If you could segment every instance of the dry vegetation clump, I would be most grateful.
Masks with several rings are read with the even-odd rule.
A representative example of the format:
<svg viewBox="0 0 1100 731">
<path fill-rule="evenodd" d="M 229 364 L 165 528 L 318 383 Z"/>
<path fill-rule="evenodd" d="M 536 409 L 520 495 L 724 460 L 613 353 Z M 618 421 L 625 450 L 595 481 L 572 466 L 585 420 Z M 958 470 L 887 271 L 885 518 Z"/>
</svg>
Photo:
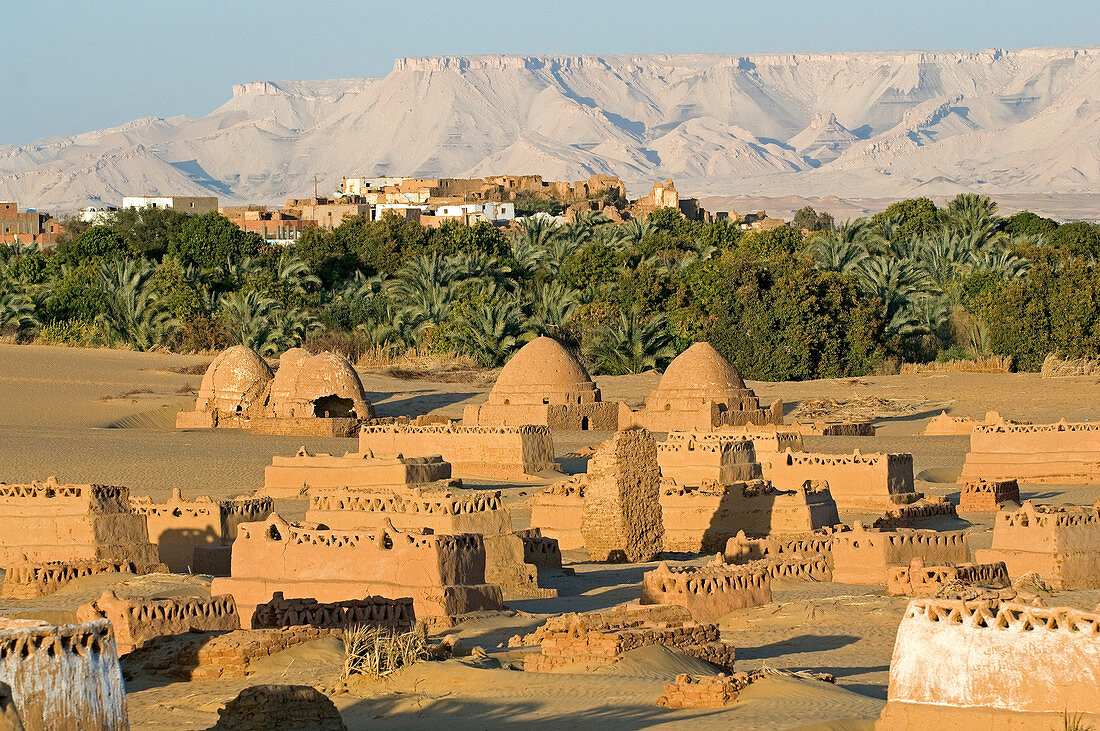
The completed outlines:
<svg viewBox="0 0 1100 731">
<path fill-rule="evenodd" d="M 415 349 L 409 349 L 399 353 L 387 348 L 373 348 L 362 353 L 356 362 L 356 367 L 365 370 L 381 370 L 391 377 L 407 380 L 427 380 L 439 382 L 472 383 L 488 383 L 494 380 L 498 370 L 494 369 L 485 369 L 474 356 L 452 352 L 438 352 Z"/>
<path fill-rule="evenodd" d="M 911 374 L 949 372 L 990 373 L 1008 373 L 1013 371 L 1014 365 L 1012 356 L 992 355 L 972 360 L 964 359 L 941 361 L 920 364 L 916 363 L 908 363 L 901 366 L 900 373 L 904 375 Z"/>
<path fill-rule="evenodd" d="M 811 420 L 824 419 L 861 421 L 879 418 L 909 415 L 925 409 L 932 405 L 929 401 L 921 399 L 894 399 L 869 396 L 862 396 L 849 399 L 808 399 L 801 402 L 792 415 L 797 419 L 806 419 Z"/>
<path fill-rule="evenodd" d="M 1048 354 L 1041 367 L 1041 378 L 1053 378 L 1079 376 L 1095 376 L 1100 375 L 1100 357 L 1062 358 L 1054 354 Z"/>
<path fill-rule="evenodd" d="M 377 679 L 384 678 L 403 667 L 431 657 L 427 636 L 427 626 L 419 621 L 411 630 L 404 632 L 394 632 L 389 629 L 364 625 L 353 625 L 344 630 L 343 637 L 345 651 L 344 674 L 345 679 L 355 675 L 362 675 Z"/>
</svg>

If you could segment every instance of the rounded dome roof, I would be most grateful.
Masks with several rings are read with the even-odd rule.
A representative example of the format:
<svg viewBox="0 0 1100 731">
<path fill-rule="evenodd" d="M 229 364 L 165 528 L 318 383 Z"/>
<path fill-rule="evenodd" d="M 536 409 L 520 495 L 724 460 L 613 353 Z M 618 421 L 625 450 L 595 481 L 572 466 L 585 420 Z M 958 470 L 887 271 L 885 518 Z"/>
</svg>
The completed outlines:
<svg viewBox="0 0 1100 731">
<path fill-rule="evenodd" d="M 362 384 L 358 374 L 347 359 L 336 353 L 328 352 L 312 355 L 302 348 L 294 348 L 285 352 L 280 358 L 280 364 L 273 381 L 271 391 L 272 408 L 276 416 L 305 415 L 301 407 L 317 399 L 331 396 L 352 401 L 356 414 L 362 417 L 368 416 L 370 406 L 366 399 Z"/>
<path fill-rule="evenodd" d="M 683 352 L 669 364 L 657 387 L 650 395 L 646 405 L 661 400 L 691 398 L 724 401 L 734 396 L 751 394 L 735 366 L 725 358 L 709 343 L 704 341 L 696 343 Z"/>
<path fill-rule="evenodd" d="M 518 404 L 514 396 L 529 400 L 537 397 L 536 403 L 555 394 L 595 392 L 595 385 L 584 366 L 557 341 L 549 337 L 541 336 L 528 343 L 515 353 L 502 369 L 490 394 L 489 401 L 499 403 L 506 399 Z"/>
<path fill-rule="evenodd" d="M 273 377 L 272 371 L 264 359 L 255 351 L 243 345 L 237 345 L 226 349 L 216 356 L 206 371 L 201 383 L 198 396 L 198 406 L 214 401 L 218 408 L 232 410 L 241 403 L 246 395 L 256 396 Z"/>
</svg>

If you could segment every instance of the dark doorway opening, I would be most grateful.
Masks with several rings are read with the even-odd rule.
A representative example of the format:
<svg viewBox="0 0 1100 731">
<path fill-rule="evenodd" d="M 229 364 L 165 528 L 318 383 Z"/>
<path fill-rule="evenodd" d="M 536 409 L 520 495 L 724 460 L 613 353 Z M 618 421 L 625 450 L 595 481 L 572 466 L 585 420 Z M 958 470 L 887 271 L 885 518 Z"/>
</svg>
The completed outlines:
<svg viewBox="0 0 1100 731">
<path fill-rule="evenodd" d="M 341 398 L 334 395 L 317 398 L 313 403 L 314 405 L 314 416 L 324 418 L 352 418 L 356 417 L 353 401 L 347 398 Z"/>
</svg>

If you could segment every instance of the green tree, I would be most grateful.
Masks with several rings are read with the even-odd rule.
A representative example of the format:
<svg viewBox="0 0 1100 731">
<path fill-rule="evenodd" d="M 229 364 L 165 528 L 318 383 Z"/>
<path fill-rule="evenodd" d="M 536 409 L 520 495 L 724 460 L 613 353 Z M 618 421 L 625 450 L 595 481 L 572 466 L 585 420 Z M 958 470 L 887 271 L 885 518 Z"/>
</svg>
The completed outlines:
<svg viewBox="0 0 1100 731">
<path fill-rule="evenodd" d="M 1050 245 L 1064 250 L 1075 255 L 1096 258 L 1100 258 L 1100 225 L 1081 221 L 1060 225 L 1048 238 Z"/>
<path fill-rule="evenodd" d="M 168 253 L 180 260 L 183 265 L 192 264 L 204 269 L 213 269 L 225 267 L 227 263 L 255 256 L 264 244 L 263 239 L 255 232 L 245 232 L 225 217 L 215 212 L 193 216 L 187 216 L 180 229 L 169 242 Z"/>
<path fill-rule="evenodd" d="M 941 213 L 930 199 L 924 197 L 900 201 L 891 205 L 884 211 L 872 217 L 872 223 L 879 225 L 890 221 L 894 227 L 897 237 L 903 239 L 917 238 L 935 233 L 941 227 Z"/>
<path fill-rule="evenodd" d="M 628 315 L 622 314 L 616 319 L 608 321 L 596 332 L 592 343 L 586 350 L 586 354 L 594 361 L 597 373 L 613 375 L 636 373 L 655 368 L 670 361 L 676 355 L 667 326 L 667 320 L 662 313 L 645 318 L 636 311 Z"/>
<path fill-rule="evenodd" d="M 1042 217 L 1030 211 L 1020 211 L 1004 220 L 1004 230 L 1011 235 L 1025 235 L 1030 236 L 1043 235 L 1048 236 L 1053 233 L 1059 226 L 1058 222 L 1052 219 Z"/>
</svg>

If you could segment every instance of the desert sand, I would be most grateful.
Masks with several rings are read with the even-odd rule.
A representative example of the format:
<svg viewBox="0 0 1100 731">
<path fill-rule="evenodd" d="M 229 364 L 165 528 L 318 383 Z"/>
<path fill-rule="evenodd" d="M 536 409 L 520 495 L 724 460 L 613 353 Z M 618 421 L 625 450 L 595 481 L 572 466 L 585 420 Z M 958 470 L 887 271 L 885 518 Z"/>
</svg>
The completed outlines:
<svg viewBox="0 0 1100 731">
<path fill-rule="evenodd" d="M 887 597 L 881 587 L 808 583 L 776 584 L 772 604 L 731 613 L 720 621 L 724 639 L 737 645 L 737 670 L 773 669 L 832 673 L 837 685 L 777 675 L 751 685 L 735 704 L 719 710 L 669 710 L 654 703 L 678 672 L 698 672 L 698 661 L 659 647 L 641 648 L 612 668 L 567 667 L 551 674 L 515 672 L 516 653 L 500 647 L 512 635 L 529 632 L 550 614 L 604 608 L 637 598 L 642 574 L 657 564 L 611 565 L 591 563 L 583 552 L 565 553 L 576 576 L 552 579 L 559 597 L 506 602 L 511 612 L 473 618 L 451 630 L 466 648 L 481 646 L 488 654 L 413 665 L 380 682 L 357 679 L 333 698 L 349 728 L 529 727 L 537 724 L 578 728 L 696 727 L 869 729 L 884 704 L 891 653 L 906 599 Z M 179 431 L 172 428 L 175 410 L 191 407 L 207 357 L 6 345 L 0 347 L 0 481 L 25 482 L 55 474 L 61 481 L 118 484 L 160 500 L 179 487 L 186 496 L 233 496 L 263 487 L 263 469 L 275 454 L 291 454 L 300 446 L 335 453 L 356 450 L 356 440 L 259 436 L 233 430 Z M 955 481 L 967 451 L 968 437 L 918 435 L 930 418 L 942 412 L 980 417 L 990 410 L 1032 422 L 1095 419 L 1100 398 L 1099 378 L 1041 379 L 1038 374 L 936 374 L 835 379 L 793 383 L 750 383 L 763 402 L 783 398 L 788 416 L 873 418 L 879 428 L 879 437 L 808 437 L 805 448 L 815 451 L 911 451 L 919 490 L 958 501 Z M 201 729 L 215 724 L 218 708 L 247 686 L 265 682 L 304 683 L 331 690 L 340 679 L 343 651 L 339 642 L 324 639 L 270 657 L 246 680 L 182 683 L 144 675 L 125 663 L 131 723 L 134 729 Z M 474 374 L 459 382 L 401 378 L 380 371 L 361 371 L 362 381 L 379 415 L 439 413 L 459 417 L 463 404 L 484 399 L 493 374 Z M 97 596 L 107 585 L 123 585 L 126 593 L 164 596 L 209 594 L 210 577 L 152 575 L 141 577 L 98 576 L 80 580 L 41 600 L 0 600 L 0 615 L 72 621 L 76 606 Z M 522 484 L 465 482 L 468 488 L 503 489 L 517 528 L 527 527 L 529 497 L 556 478 L 551 473 Z M 1021 498 L 1053 503 L 1092 504 L 1100 495 L 1100 486 L 1021 485 Z M 659 376 L 597 377 L 605 398 L 640 406 Z M 608 437 L 602 432 L 559 432 L 554 434 L 556 453 L 567 472 L 583 471 L 585 457 L 567 457 Z M 922 527 L 949 529 L 972 527 L 971 549 L 989 547 L 993 514 L 965 514 L 965 518 L 935 518 Z M 1100 591 L 1060 591 L 1054 603 L 1092 609 L 1100 598 Z M 276 501 L 279 514 L 300 519 L 305 500 Z M 843 513 L 844 522 L 875 516 Z"/>
</svg>

